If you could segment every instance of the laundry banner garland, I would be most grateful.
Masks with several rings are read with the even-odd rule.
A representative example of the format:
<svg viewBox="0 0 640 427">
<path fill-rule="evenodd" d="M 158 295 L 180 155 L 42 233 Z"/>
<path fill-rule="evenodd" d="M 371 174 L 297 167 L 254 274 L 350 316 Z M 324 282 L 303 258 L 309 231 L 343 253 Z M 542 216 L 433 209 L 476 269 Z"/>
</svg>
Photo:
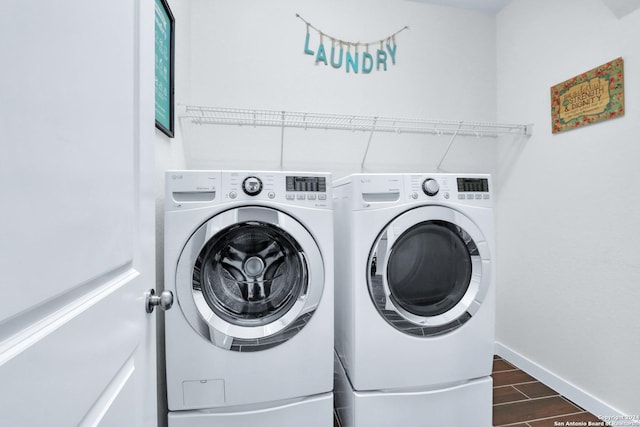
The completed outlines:
<svg viewBox="0 0 640 427">
<path fill-rule="evenodd" d="M 346 73 L 363 74 L 368 74 L 374 71 L 386 71 L 391 66 L 396 65 L 397 46 L 395 36 L 410 27 L 406 26 L 383 39 L 369 42 L 351 41 L 342 40 L 328 35 L 314 26 L 297 13 L 297 17 L 306 23 L 307 28 L 304 45 L 304 54 L 314 57 L 316 66 L 321 64 L 338 69 L 344 68 Z M 320 41 L 314 45 L 311 40 L 311 29 L 316 32 Z M 325 45 L 325 39 L 330 40 L 330 46 Z M 374 46 L 376 51 L 370 52 L 370 46 Z"/>
</svg>

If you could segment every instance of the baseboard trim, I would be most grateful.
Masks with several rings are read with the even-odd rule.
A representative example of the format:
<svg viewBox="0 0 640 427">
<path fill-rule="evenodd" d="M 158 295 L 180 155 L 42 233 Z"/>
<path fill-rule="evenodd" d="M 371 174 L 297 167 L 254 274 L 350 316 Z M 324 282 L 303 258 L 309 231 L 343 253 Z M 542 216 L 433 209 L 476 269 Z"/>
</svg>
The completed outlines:
<svg viewBox="0 0 640 427">
<path fill-rule="evenodd" d="M 495 354 L 496 354 L 558 392 L 573 402 L 596 416 L 616 416 L 623 417 L 627 415 L 603 401 L 564 379 L 521 354 L 499 342 L 495 342 Z M 627 425 L 640 425 L 639 423 Z"/>
</svg>

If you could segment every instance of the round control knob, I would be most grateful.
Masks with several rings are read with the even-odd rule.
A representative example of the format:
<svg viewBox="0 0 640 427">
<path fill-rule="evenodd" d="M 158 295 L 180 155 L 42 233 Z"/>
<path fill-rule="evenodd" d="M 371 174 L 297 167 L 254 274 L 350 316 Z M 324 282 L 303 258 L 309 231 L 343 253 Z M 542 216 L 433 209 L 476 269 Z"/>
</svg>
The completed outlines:
<svg viewBox="0 0 640 427">
<path fill-rule="evenodd" d="M 429 196 L 435 196 L 439 191 L 439 185 L 438 183 L 435 179 L 431 178 L 427 178 L 423 183 L 422 187 L 425 194 Z"/>
<path fill-rule="evenodd" d="M 245 178 L 242 184 L 242 188 L 245 193 L 250 196 L 255 196 L 259 194 L 262 190 L 262 181 L 258 178 L 254 176 L 250 176 Z"/>
</svg>

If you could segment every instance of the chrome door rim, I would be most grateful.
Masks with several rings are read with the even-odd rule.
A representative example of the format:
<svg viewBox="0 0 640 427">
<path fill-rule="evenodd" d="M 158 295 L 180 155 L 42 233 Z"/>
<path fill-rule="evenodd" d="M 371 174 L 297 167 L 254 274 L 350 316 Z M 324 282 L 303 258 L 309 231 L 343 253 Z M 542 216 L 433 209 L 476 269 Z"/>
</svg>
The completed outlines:
<svg viewBox="0 0 640 427">
<path fill-rule="evenodd" d="M 375 240 L 368 258 L 366 275 L 370 296 L 376 308 L 386 321 L 396 328 L 411 335 L 426 336 L 442 334 L 458 328 L 472 317 L 479 309 L 488 291 L 490 283 L 490 271 L 488 267 L 490 260 L 489 247 L 483 234 L 477 225 L 459 211 L 441 206 L 422 206 L 403 213 L 387 224 Z M 431 221 L 443 221 L 460 229 L 464 234 L 460 236 L 465 243 L 468 248 L 472 245 L 476 250 L 469 254 L 471 262 L 471 274 L 468 286 L 462 297 L 452 308 L 441 314 L 433 316 L 420 316 L 410 312 L 394 300 L 387 278 L 387 268 L 395 241 L 413 226 Z M 378 262 L 382 272 L 382 280 L 374 282 L 370 275 L 373 258 L 382 239 L 386 234 L 388 249 L 384 258 Z"/>
<path fill-rule="evenodd" d="M 179 305 L 185 317 L 195 331 L 205 339 L 222 348 L 239 351 L 255 351 L 265 349 L 283 343 L 297 334 L 308 321 L 320 302 L 324 287 L 324 266 L 321 254 L 317 244 L 310 232 L 294 218 L 276 209 L 257 206 L 246 206 L 228 210 L 215 215 L 202 224 L 188 239 L 179 257 L 176 272 L 176 292 Z M 265 222 L 279 228 L 292 237 L 301 249 L 299 255 L 306 265 L 307 281 L 303 291 L 285 313 L 271 322 L 261 325 L 257 324 L 248 326 L 232 324 L 219 316 L 209 307 L 201 291 L 195 290 L 193 286 L 193 270 L 195 261 L 204 247 L 211 239 L 235 225 L 253 220 Z"/>
</svg>

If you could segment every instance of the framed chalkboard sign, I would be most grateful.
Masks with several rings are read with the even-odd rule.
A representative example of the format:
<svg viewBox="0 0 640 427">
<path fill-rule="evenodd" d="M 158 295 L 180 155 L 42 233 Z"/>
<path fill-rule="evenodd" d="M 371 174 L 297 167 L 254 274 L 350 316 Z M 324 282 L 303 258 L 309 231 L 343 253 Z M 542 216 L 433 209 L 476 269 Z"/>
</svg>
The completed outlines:
<svg viewBox="0 0 640 427">
<path fill-rule="evenodd" d="M 174 137 L 174 33 L 175 21 L 171 11 L 166 0 L 155 0 L 155 123 L 157 128 L 170 137 Z"/>
</svg>

